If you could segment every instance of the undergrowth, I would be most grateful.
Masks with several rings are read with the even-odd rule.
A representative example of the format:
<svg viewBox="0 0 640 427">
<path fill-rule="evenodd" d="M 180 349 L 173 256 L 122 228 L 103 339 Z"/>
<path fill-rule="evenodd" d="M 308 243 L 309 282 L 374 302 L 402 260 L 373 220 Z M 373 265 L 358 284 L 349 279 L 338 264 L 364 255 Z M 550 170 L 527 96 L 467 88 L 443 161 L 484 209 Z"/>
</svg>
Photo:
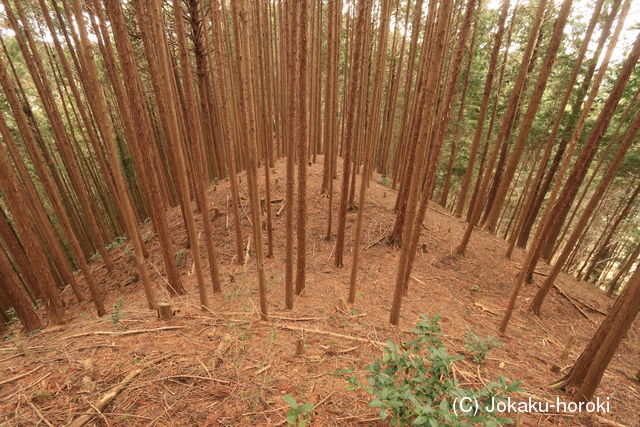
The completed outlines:
<svg viewBox="0 0 640 427">
<path fill-rule="evenodd" d="M 293 396 L 286 394 L 283 397 L 286 402 L 291 408 L 286 412 L 287 423 L 292 426 L 304 427 L 310 420 L 312 411 L 314 406 L 313 403 L 307 403 L 300 405 Z"/>
<path fill-rule="evenodd" d="M 124 312 L 123 314 L 122 308 L 124 304 L 124 300 L 123 298 L 119 298 L 116 303 L 113 304 L 113 308 L 111 313 L 111 317 L 112 323 L 116 324 L 120 322 L 120 321 L 124 316 Z"/>
<path fill-rule="evenodd" d="M 376 358 L 372 364 L 365 368 L 367 375 L 367 382 L 363 383 L 353 375 L 354 366 L 338 372 L 349 375 L 347 388 L 351 390 L 363 389 L 373 397 L 369 405 L 379 409 L 381 420 L 397 425 L 415 425 L 438 426 L 442 425 L 469 426 L 476 424 L 495 426 L 503 424 L 513 424 L 513 421 L 489 410 L 497 403 L 506 399 L 510 392 L 521 391 L 519 382 L 509 382 L 501 376 L 497 382 L 490 382 L 480 389 L 460 387 L 452 372 L 452 364 L 465 358 L 449 354 L 441 339 L 442 333 L 438 314 L 432 319 L 424 315 L 412 332 L 416 334 L 416 338 L 399 346 L 388 340 L 382 358 Z"/>
<path fill-rule="evenodd" d="M 475 363 L 482 364 L 485 362 L 488 352 L 494 348 L 499 347 L 502 345 L 501 341 L 496 337 L 492 335 L 485 338 L 480 337 L 471 331 L 467 331 L 464 338 L 465 348 L 473 354 L 472 359 Z"/>
</svg>

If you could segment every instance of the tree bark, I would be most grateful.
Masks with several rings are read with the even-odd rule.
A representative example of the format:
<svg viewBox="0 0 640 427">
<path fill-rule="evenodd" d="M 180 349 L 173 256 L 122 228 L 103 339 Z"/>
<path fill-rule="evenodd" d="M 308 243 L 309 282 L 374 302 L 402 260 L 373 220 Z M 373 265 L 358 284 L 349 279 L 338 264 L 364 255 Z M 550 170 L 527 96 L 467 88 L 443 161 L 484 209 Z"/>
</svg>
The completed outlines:
<svg viewBox="0 0 640 427">
<path fill-rule="evenodd" d="M 589 401 L 593 396 L 605 371 L 619 346 L 640 310 L 640 268 L 634 274 L 622 293 L 618 298 L 567 375 L 555 385 L 572 394 L 575 401 Z"/>
</svg>

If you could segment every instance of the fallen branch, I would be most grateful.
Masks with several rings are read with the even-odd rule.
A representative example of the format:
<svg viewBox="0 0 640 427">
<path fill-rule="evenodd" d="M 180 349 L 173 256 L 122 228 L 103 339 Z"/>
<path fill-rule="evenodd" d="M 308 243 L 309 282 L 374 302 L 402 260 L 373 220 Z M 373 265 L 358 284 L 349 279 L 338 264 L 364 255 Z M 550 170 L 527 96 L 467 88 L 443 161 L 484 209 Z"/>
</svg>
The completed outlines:
<svg viewBox="0 0 640 427">
<path fill-rule="evenodd" d="M 51 371 L 39 379 L 27 386 L 15 392 L 8 395 L 6 395 L 0 398 L 0 402 L 3 402 L 11 399 L 15 396 L 19 394 L 24 392 L 42 381 L 51 375 Z"/>
<path fill-rule="evenodd" d="M 474 306 L 478 307 L 484 311 L 494 315 L 500 315 L 502 314 L 496 311 L 498 309 L 492 309 L 483 305 L 483 304 L 476 302 L 474 302 Z"/>
<path fill-rule="evenodd" d="M 293 317 L 276 316 L 272 315 L 268 317 L 272 318 L 270 319 L 282 320 L 298 322 L 309 321 L 324 320 L 324 318 L 314 317 L 310 317 L 292 318 Z"/>
<path fill-rule="evenodd" d="M 15 376 L 2 381 L 0 381 L 0 386 L 17 380 L 21 378 L 25 377 L 42 368 L 42 366 L 39 366 L 34 369 L 28 372 L 21 374 Z"/>
<path fill-rule="evenodd" d="M 328 400 L 335 392 L 336 391 L 333 391 L 326 396 L 320 401 L 316 404 L 314 405 L 313 409 L 317 409 L 318 408 Z"/>
<path fill-rule="evenodd" d="M 421 284 L 425 286 L 429 286 L 425 282 L 419 279 L 414 276 L 410 276 L 411 278 L 412 279 Z"/>
<path fill-rule="evenodd" d="M 36 413 L 42 422 L 44 423 L 50 427 L 54 427 L 44 416 L 37 406 L 36 406 L 32 403 L 30 399 L 29 399 L 24 395 L 22 395 L 22 397 Z"/>
<path fill-rule="evenodd" d="M 575 302 L 579 303 L 585 307 L 590 310 L 606 316 L 608 313 L 603 311 L 596 307 L 594 307 L 575 297 L 571 297 Z M 562 291 L 555 283 L 554 286 L 555 288 L 562 292 Z"/>
<path fill-rule="evenodd" d="M 105 331 L 94 331 L 77 334 L 61 338 L 65 340 L 76 338 L 93 335 L 123 336 L 154 332 L 170 330 L 187 329 L 187 326 L 167 326 L 153 329 L 147 329 L 133 330 L 121 332 Z"/>
<path fill-rule="evenodd" d="M 559 293 L 561 295 L 567 299 L 590 323 L 595 324 L 595 323 L 578 305 L 573 299 L 555 284 L 553 286 Z"/>
<path fill-rule="evenodd" d="M 368 244 L 363 248 L 363 252 L 366 251 L 380 242 L 385 238 L 388 236 L 388 231 L 385 231 L 384 233 L 372 242 Z"/>
<path fill-rule="evenodd" d="M 20 352 L 24 351 L 23 350 L 22 348 L 14 347 L 9 347 L 7 348 L 0 348 L 0 352 L 21 351 Z M 44 348 L 43 347 L 43 346 L 35 346 L 31 347 L 26 348 L 29 350 Z"/>
<path fill-rule="evenodd" d="M 144 369 L 171 356 L 166 355 L 159 358 L 157 358 L 146 363 L 142 366 L 130 372 L 120 383 L 109 390 L 96 404 L 90 405 L 93 409 L 99 412 L 118 396 L 136 377 L 142 373 Z M 80 416 L 70 423 L 67 427 L 80 427 L 90 422 L 98 414 L 94 413 L 87 413 Z"/>
<path fill-rule="evenodd" d="M 172 375 L 167 377 L 159 378 L 158 381 L 164 380 L 175 379 L 193 379 L 206 380 L 215 382 L 223 384 L 230 384 L 230 381 L 229 381 L 218 379 L 211 377 L 200 376 L 194 375 L 179 374 L 175 375 Z"/>
</svg>

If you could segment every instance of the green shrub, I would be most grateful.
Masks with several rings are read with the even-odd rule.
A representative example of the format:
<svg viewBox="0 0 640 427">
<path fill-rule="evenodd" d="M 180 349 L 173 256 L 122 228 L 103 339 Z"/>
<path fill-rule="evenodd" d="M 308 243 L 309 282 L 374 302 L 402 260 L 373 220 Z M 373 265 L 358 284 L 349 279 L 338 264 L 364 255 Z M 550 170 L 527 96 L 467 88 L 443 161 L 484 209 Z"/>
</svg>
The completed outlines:
<svg viewBox="0 0 640 427">
<path fill-rule="evenodd" d="M 501 341 L 496 337 L 491 335 L 484 339 L 471 332 L 466 332 L 464 340 L 465 348 L 474 355 L 472 358 L 475 363 L 482 364 L 485 362 L 488 353 L 491 349 L 502 346 Z"/>
<path fill-rule="evenodd" d="M 493 404 L 506 399 L 509 392 L 520 391 L 520 382 L 507 383 L 501 376 L 498 382 L 491 382 L 480 390 L 459 387 L 457 380 L 453 378 L 451 364 L 465 357 L 450 355 L 441 339 L 442 334 L 438 315 L 431 319 L 423 315 L 421 320 L 412 332 L 416 334 L 416 338 L 399 346 L 389 341 L 381 359 L 377 358 L 366 368 L 368 384 L 362 384 L 353 375 L 346 380 L 350 383 L 348 389 L 362 388 L 373 397 L 369 405 L 379 409 L 381 419 L 396 425 L 420 425 L 437 426 L 444 425 L 467 426 L 478 424 L 494 426 L 502 424 L 513 424 L 512 420 L 489 411 Z M 475 403 L 472 413 L 460 410 L 455 406 L 464 398 Z M 354 367 L 339 372 L 343 373 L 354 372 Z"/>
<path fill-rule="evenodd" d="M 114 305 L 113 303 L 113 309 L 111 315 L 111 319 L 114 324 L 116 324 L 120 322 L 124 315 L 124 313 L 122 309 L 124 303 L 124 299 L 120 298 Z"/>
<path fill-rule="evenodd" d="M 178 266 L 182 265 L 186 255 L 185 249 L 181 249 L 177 251 L 175 255 L 176 264 L 180 265 Z"/>
<path fill-rule="evenodd" d="M 299 405 L 294 397 L 286 393 L 283 397 L 284 399 L 291 408 L 286 412 L 287 423 L 290 425 L 294 425 L 300 427 L 306 426 L 307 422 L 310 421 L 312 411 L 314 406 L 313 403 L 306 403 L 302 405 Z"/>
</svg>

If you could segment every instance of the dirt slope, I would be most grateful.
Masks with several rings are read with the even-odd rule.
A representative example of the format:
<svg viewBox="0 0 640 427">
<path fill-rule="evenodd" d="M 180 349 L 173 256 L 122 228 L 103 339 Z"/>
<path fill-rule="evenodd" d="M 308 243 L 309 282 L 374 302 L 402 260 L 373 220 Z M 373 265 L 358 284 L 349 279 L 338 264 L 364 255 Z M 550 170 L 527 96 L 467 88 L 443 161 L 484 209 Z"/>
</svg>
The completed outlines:
<svg viewBox="0 0 640 427">
<path fill-rule="evenodd" d="M 379 341 L 406 339 L 420 314 L 441 315 L 449 351 L 464 354 L 463 334 L 470 330 L 481 336 L 495 334 L 510 287 L 523 255 L 519 251 L 511 262 L 504 257 L 505 243 L 491 234 L 475 232 L 466 258 L 452 254 L 465 225 L 436 206 L 429 210 L 424 226 L 423 249 L 418 255 L 399 329 L 387 324 L 398 253 L 381 242 L 392 226 L 395 192 L 376 181 L 371 187 L 365 210 L 364 250 L 355 311 L 344 310 L 340 301 L 347 294 L 355 213 L 349 213 L 347 258 L 343 270 L 332 267 L 333 242 L 324 241 L 327 200 L 319 195 L 322 162 L 309 167 L 308 273 L 306 295 L 297 299 L 294 311 L 284 311 L 284 215 L 274 215 L 275 258 L 266 262 L 271 323 L 260 322 L 256 313 L 257 287 L 253 258 L 242 265 L 234 264 L 233 220 L 228 212 L 228 181 L 209 189 L 213 206 L 219 213 L 214 222 L 224 293 L 210 294 L 211 312 L 200 311 L 189 250 L 177 254 L 189 295 L 171 300 L 177 317 L 167 325 L 147 309 L 135 272 L 128 243 L 113 249 L 119 273 L 110 277 L 99 260 L 92 265 L 102 289 L 108 293 L 107 307 L 118 306 L 114 314 L 96 319 L 90 302 L 76 305 L 68 293 L 69 323 L 42 330 L 24 338 L 8 333 L 0 349 L 0 425 L 66 424 L 84 413 L 97 414 L 91 406 L 135 369 L 144 369 L 93 421 L 100 425 L 221 425 L 284 424 L 286 405 L 281 395 L 289 392 L 301 402 L 315 402 L 313 424 L 322 425 L 377 424 L 376 411 L 368 406 L 368 394 L 345 390 L 345 380 L 334 371 L 353 365 L 358 373 L 380 353 Z M 463 360 L 455 365 L 460 380 L 475 386 L 502 375 L 511 380 L 522 379 L 527 392 L 539 398 L 555 399 L 556 394 L 546 386 L 562 374 L 551 371 L 570 336 L 577 337 L 568 361 L 560 369 L 565 370 L 587 342 L 612 300 L 595 288 L 563 275 L 558 285 L 570 299 L 554 291 L 548 297 L 539 319 L 524 311 L 536 285 L 526 285 L 502 347 L 492 350 L 484 366 Z M 610 397 L 612 413 L 602 415 L 625 425 L 639 425 L 640 385 L 628 378 L 640 367 L 640 323 L 636 322 L 604 377 L 598 396 Z M 525 425 L 599 425 L 603 420 L 588 416 L 529 415 L 518 418 Z M 142 232 L 152 254 L 149 260 L 158 296 L 166 301 L 165 280 L 157 273 L 163 268 L 157 241 L 148 224 Z M 280 211 L 284 190 L 284 162 L 279 162 L 273 170 L 273 213 Z M 168 213 L 177 249 L 187 243 L 178 207 Z M 242 205 L 245 239 L 250 233 L 245 198 Z M 304 338 L 305 355 L 295 356 L 296 342 Z"/>
</svg>

